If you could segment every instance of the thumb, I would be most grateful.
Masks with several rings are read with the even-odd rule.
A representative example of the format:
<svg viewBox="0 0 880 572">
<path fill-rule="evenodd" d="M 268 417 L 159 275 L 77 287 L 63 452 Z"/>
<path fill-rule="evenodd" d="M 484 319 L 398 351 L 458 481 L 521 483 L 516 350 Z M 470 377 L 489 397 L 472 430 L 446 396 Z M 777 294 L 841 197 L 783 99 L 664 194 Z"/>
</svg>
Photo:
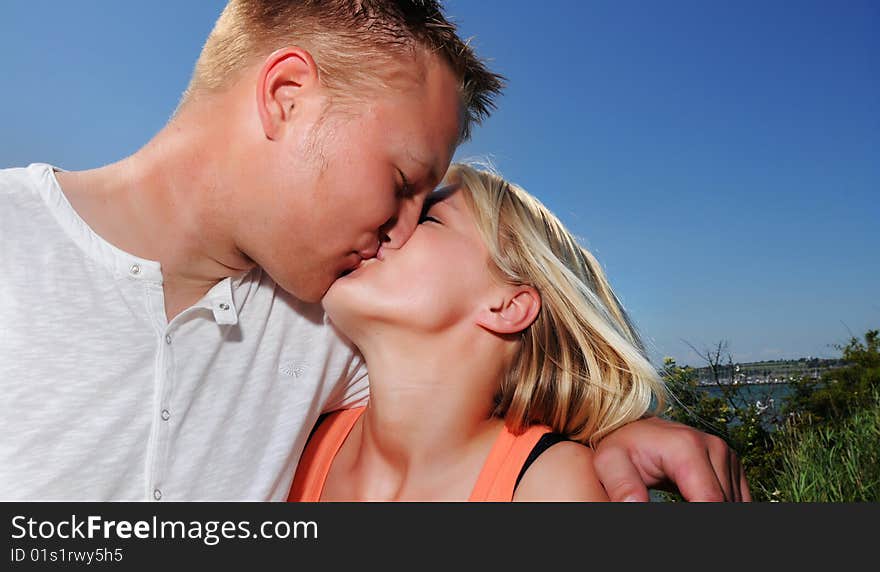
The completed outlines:
<svg viewBox="0 0 880 572">
<path fill-rule="evenodd" d="M 648 490 L 640 475 L 639 471 L 632 462 L 625 450 L 613 447 L 597 450 L 595 457 L 595 469 L 598 477 L 612 502 L 647 502 L 649 498 Z"/>
</svg>

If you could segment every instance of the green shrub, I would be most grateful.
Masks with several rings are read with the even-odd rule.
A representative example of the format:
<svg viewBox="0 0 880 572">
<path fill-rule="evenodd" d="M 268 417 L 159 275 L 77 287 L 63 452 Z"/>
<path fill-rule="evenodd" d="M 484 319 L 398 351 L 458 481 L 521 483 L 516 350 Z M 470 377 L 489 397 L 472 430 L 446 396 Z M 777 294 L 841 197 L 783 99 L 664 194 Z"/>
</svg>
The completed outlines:
<svg viewBox="0 0 880 572">
<path fill-rule="evenodd" d="M 880 390 L 872 391 L 872 404 L 837 422 L 819 424 L 814 420 L 803 422 L 793 419 L 772 437 L 774 450 L 781 456 L 781 466 L 774 476 L 773 489 L 768 491 L 765 483 L 760 483 L 762 497 L 783 502 L 880 502 Z"/>
<path fill-rule="evenodd" d="M 805 377 L 790 384 L 791 392 L 779 406 L 761 407 L 739 398 L 732 379 L 725 382 L 716 378 L 723 397 L 712 397 L 698 385 L 696 373 L 691 367 L 679 367 L 672 359 L 666 359 L 661 373 L 671 393 L 670 404 L 663 416 L 723 438 L 740 457 L 754 500 L 792 502 L 880 502 L 880 332 L 870 329 L 861 340 L 854 337 L 844 346 L 838 346 L 844 365 L 827 372 L 818 379 Z M 721 362 L 721 350 L 725 345 L 719 343 L 717 351 L 707 353 L 715 372 Z M 656 492 L 655 498 L 668 501 L 683 500 L 677 493 Z"/>
</svg>

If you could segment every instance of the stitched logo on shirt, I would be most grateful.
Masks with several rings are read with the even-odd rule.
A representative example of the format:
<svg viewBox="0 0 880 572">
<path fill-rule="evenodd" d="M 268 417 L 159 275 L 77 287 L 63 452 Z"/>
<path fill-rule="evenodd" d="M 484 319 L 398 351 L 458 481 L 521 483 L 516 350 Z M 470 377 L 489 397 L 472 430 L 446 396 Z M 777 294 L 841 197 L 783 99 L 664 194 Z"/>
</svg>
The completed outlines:
<svg viewBox="0 0 880 572">
<path fill-rule="evenodd" d="M 305 369 L 300 365 L 298 365 L 292 362 L 280 365 L 279 371 L 284 374 L 291 377 L 298 378 L 303 375 Z"/>
</svg>

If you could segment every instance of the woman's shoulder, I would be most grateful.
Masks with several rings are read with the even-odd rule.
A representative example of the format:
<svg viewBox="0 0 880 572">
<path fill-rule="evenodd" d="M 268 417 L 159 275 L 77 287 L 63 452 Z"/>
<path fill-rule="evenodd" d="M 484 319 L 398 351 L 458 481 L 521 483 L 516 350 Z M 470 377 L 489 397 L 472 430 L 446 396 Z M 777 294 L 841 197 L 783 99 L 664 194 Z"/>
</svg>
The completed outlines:
<svg viewBox="0 0 880 572">
<path fill-rule="evenodd" d="M 516 489 L 513 500 L 523 502 L 561 502 L 565 501 L 578 502 L 592 502 L 607 501 L 608 497 L 595 471 L 593 450 L 579 443 L 565 440 L 553 445 L 540 454 L 526 471 Z"/>
</svg>

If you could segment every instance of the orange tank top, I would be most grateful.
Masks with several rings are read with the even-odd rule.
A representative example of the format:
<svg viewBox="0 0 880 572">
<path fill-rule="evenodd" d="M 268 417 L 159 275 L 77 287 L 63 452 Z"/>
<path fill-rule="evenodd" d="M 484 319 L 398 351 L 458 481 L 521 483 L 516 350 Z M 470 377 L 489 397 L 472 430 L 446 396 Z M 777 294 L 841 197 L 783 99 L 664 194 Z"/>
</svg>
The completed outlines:
<svg viewBox="0 0 880 572">
<path fill-rule="evenodd" d="M 319 502 L 333 460 L 359 417 L 366 408 L 361 407 L 333 412 L 320 424 L 311 437 L 300 459 L 288 499 L 292 502 Z M 544 434 L 552 431 L 546 426 L 534 425 L 520 435 L 514 435 L 504 426 L 500 432 L 489 454 L 468 500 L 472 502 L 507 502 L 512 501 L 517 479 L 529 454 Z"/>
</svg>

